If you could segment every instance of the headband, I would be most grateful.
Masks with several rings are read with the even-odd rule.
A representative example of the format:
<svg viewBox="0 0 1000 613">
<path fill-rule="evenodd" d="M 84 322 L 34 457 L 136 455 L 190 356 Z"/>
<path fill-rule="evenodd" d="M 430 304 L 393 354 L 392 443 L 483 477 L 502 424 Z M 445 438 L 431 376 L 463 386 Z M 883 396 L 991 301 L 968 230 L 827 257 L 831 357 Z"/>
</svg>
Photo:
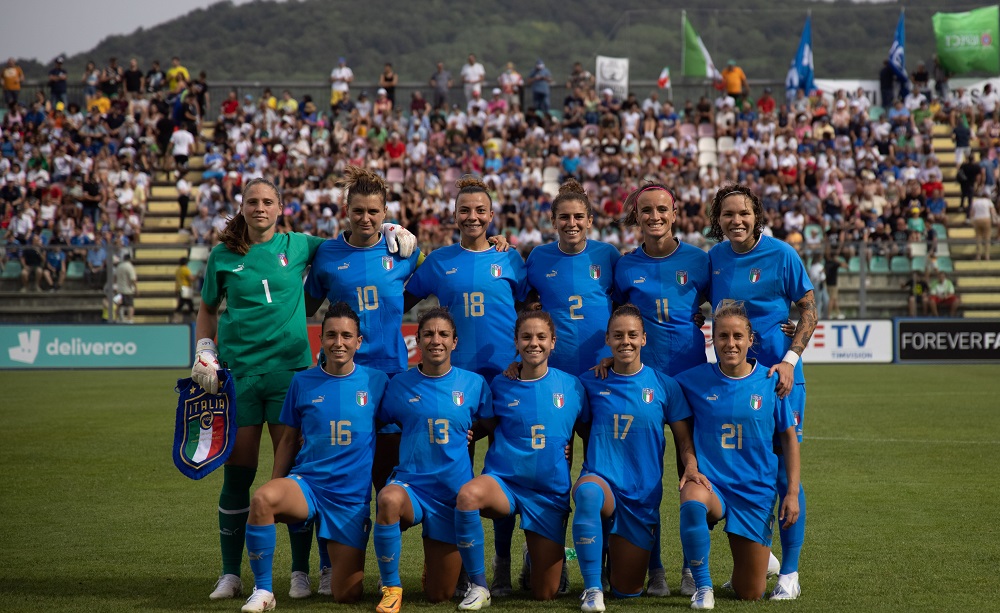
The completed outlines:
<svg viewBox="0 0 1000 613">
<path fill-rule="evenodd" d="M 661 186 L 657 185 L 648 185 L 641 188 L 634 193 L 635 202 L 637 203 L 638 197 L 643 193 L 647 191 L 654 191 L 656 190 L 663 191 L 670 195 L 672 200 L 672 204 L 676 205 L 676 200 L 673 194 L 667 189 Z"/>
</svg>

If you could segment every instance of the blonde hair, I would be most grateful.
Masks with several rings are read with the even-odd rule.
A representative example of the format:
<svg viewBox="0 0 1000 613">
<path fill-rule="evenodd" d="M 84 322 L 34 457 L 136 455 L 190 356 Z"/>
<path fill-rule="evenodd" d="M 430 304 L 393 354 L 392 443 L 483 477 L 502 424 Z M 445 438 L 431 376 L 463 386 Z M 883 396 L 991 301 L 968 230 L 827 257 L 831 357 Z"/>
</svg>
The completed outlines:
<svg viewBox="0 0 1000 613">
<path fill-rule="evenodd" d="M 384 207 L 387 199 L 388 187 L 383 178 L 370 169 L 358 166 L 348 165 L 344 172 L 344 177 L 337 183 L 347 189 L 347 202 L 350 206 L 351 199 L 356 195 L 363 196 L 378 195 Z"/>
</svg>

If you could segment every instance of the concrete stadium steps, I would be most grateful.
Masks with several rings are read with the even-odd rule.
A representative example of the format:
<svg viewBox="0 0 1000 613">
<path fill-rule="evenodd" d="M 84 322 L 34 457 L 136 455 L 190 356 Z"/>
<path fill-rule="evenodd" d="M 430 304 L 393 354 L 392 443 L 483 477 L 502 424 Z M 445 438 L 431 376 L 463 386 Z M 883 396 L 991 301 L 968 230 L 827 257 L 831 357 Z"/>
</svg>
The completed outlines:
<svg viewBox="0 0 1000 613">
<path fill-rule="evenodd" d="M 965 318 L 984 319 L 993 319 L 1000 318 L 1000 310 L 984 310 L 980 311 L 972 311 L 965 314 Z"/>
<path fill-rule="evenodd" d="M 958 287 L 964 291 L 991 291 L 1000 293 L 1000 276 L 988 276 L 982 277 L 964 276 L 959 279 Z"/>
<path fill-rule="evenodd" d="M 168 277 L 173 279 L 177 267 L 177 263 L 175 260 L 173 264 L 144 264 L 138 263 L 135 265 L 137 276 L 141 281 L 144 278 L 153 278 Z"/>
<path fill-rule="evenodd" d="M 175 291 L 175 281 L 157 280 L 140 280 L 137 281 L 137 286 L 141 295 L 156 294 L 161 294 L 168 293 L 173 295 Z"/>
<path fill-rule="evenodd" d="M 20 293 L 18 289 L 19 283 L 4 283 L 0 287 L 0 319 L 6 323 L 100 323 L 103 310 L 104 295 L 101 291 L 68 287 L 56 292 L 45 291 Z"/>
<path fill-rule="evenodd" d="M 141 295 L 135 299 L 135 306 L 138 312 L 141 308 L 148 316 L 150 310 L 163 311 L 173 311 L 177 302 L 175 297 L 144 297 Z"/>
<path fill-rule="evenodd" d="M 187 246 L 170 246 L 172 247 L 154 248 L 139 248 L 135 249 L 135 263 L 163 263 L 170 262 L 176 265 L 179 258 L 187 255 L 188 251 Z"/>
</svg>

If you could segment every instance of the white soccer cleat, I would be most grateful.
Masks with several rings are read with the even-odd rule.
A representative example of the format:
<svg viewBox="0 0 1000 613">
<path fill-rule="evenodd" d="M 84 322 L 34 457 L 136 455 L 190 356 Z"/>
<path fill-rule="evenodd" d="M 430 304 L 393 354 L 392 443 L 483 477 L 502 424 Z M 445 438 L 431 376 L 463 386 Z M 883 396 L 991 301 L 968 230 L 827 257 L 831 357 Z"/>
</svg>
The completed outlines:
<svg viewBox="0 0 1000 613">
<path fill-rule="evenodd" d="M 801 590 L 798 578 L 798 572 L 794 572 L 786 575 L 779 575 L 778 582 L 771 595 L 769 600 L 793 600 L 798 598 L 801 594 Z"/>
<path fill-rule="evenodd" d="M 698 610 L 707 610 L 714 609 L 715 603 L 713 587 L 703 587 L 697 589 L 696 593 L 691 598 L 691 608 Z"/>
<path fill-rule="evenodd" d="M 669 597 L 671 593 L 665 578 L 665 570 L 661 568 L 650 570 L 645 594 L 656 597 Z"/>
<path fill-rule="evenodd" d="M 597 588 L 588 588 L 581 594 L 581 611 L 584 613 L 601 613 L 605 611 L 603 591 Z"/>
<path fill-rule="evenodd" d="M 296 599 L 301 599 L 308 598 L 312 593 L 310 579 L 308 573 L 301 571 L 292 571 L 289 592 L 289 597 Z"/>
<path fill-rule="evenodd" d="M 692 572 L 690 568 L 683 568 L 682 571 L 680 586 L 680 594 L 684 596 L 692 596 L 696 593 L 697 589 Z"/>
<path fill-rule="evenodd" d="M 501 558 L 495 555 L 493 556 L 493 574 L 494 578 L 489 590 L 491 595 L 500 598 L 509 596 L 513 593 L 511 581 L 511 562 L 510 558 Z"/>
<path fill-rule="evenodd" d="M 769 552 L 769 558 L 767 570 L 767 577 L 769 578 L 774 577 L 779 575 L 781 566 L 780 562 L 773 553 L 774 552 Z"/>
<path fill-rule="evenodd" d="M 276 600 L 272 592 L 265 590 L 255 588 L 252 594 L 245 604 L 241 609 L 242 613 L 262 613 L 268 611 L 274 610 L 276 606 Z"/>
<path fill-rule="evenodd" d="M 231 599 L 241 596 L 242 592 L 242 582 L 239 576 L 232 574 L 225 574 L 220 576 L 215 586 L 214 590 L 209 596 L 211 600 Z"/>
<path fill-rule="evenodd" d="M 491 605 L 491 593 L 487 588 L 477 585 L 471 585 L 466 593 L 464 599 L 458 604 L 458 610 L 465 611 L 477 611 Z"/>
<path fill-rule="evenodd" d="M 332 596 L 331 582 L 332 576 L 332 569 L 329 567 L 323 567 L 321 570 L 319 584 L 317 590 L 318 594 L 326 596 Z"/>
</svg>

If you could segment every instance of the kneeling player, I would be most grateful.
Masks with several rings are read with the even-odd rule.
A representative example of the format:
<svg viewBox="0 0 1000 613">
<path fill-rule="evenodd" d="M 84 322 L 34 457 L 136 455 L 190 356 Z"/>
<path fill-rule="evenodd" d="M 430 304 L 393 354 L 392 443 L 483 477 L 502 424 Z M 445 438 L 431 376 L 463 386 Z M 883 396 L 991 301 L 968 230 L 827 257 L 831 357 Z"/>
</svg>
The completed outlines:
<svg viewBox="0 0 1000 613">
<path fill-rule="evenodd" d="M 731 585 L 740 599 L 759 600 L 765 593 L 771 542 L 778 459 L 773 448 L 773 434 L 779 433 L 789 490 L 781 503 L 779 518 L 785 530 L 799 519 L 799 447 L 793 414 L 788 399 L 778 399 L 774 379 L 768 377 L 768 367 L 746 357 L 754 338 L 749 319 L 739 302 L 718 307 L 713 319 L 713 341 L 718 360 L 717 364 L 703 364 L 678 375 L 677 380 L 692 408 L 694 420 L 694 438 L 699 471 L 707 477 L 711 486 L 681 480 L 680 530 L 685 559 L 693 574 L 697 590 L 690 606 L 695 609 L 714 608 L 714 592 L 709 570 L 710 525 L 725 519 L 734 564 Z"/>
<path fill-rule="evenodd" d="M 253 494 L 246 531 L 246 544 L 256 588 L 241 611 L 245 613 L 257 613 L 274 609 L 276 604 L 272 586 L 272 560 L 276 537 L 275 521 L 290 524 L 307 522 L 316 524 L 319 537 L 326 539 L 332 564 L 330 586 L 334 599 L 339 602 L 354 602 L 361 596 L 365 554 L 370 526 L 370 479 L 375 443 L 375 414 L 388 384 L 385 373 L 354 364 L 354 356 L 361 344 L 359 317 L 345 302 L 338 302 L 329 308 L 324 317 L 321 338 L 326 364 L 294 374 L 281 414 L 281 422 L 287 426 L 275 454 L 272 479 Z M 303 443 L 297 454 L 301 432 Z"/>
</svg>

